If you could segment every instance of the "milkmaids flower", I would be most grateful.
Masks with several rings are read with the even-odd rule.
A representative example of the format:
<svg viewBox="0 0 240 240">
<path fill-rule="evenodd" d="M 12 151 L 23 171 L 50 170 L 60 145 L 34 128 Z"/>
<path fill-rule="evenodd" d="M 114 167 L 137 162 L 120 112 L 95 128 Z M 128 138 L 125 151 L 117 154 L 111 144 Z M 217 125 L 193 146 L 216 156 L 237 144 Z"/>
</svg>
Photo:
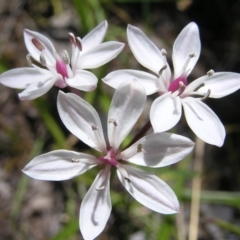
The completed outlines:
<svg viewBox="0 0 240 240">
<path fill-rule="evenodd" d="M 124 80 L 129 81 L 135 79 L 141 82 L 144 86 L 148 95 L 159 92 L 160 96 L 153 103 L 150 112 L 150 119 L 155 132 L 161 132 L 166 131 L 175 126 L 180 119 L 182 114 L 182 106 L 189 126 L 199 138 L 208 143 L 213 145 L 222 146 L 225 136 L 225 129 L 221 122 L 214 112 L 206 105 L 202 101 L 209 97 L 212 98 L 221 98 L 234 92 L 240 88 L 240 74 L 229 72 L 221 72 L 215 73 L 212 69 L 204 76 L 194 81 L 188 85 L 187 78 L 194 67 L 200 55 L 201 46 L 199 36 L 199 31 L 197 25 L 192 22 L 183 29 L 175 41 L 172 55 L 174 71 L 172 75 L 166 59 L 166 49 L 159 50 L 155 45 L 139 28 L 129 25 L 127 31 L 128 42 L 131 49 L 138 62 L 148 69 L 155 73 L 154 75 L 146 72 L 133 70 L 121 70 L 115 71 L 107 75 L 103 80 L 106 83 L 115 88 Z"/>
<path fill-rule="evenodd" d="M 37 98 L 45 93 L 54 85 L 60 88 L 64 88 L 68 86 L 85 91 L 91 91 L 95 89 L 98 81 L 96 76 L 90 72 L 83 69 L 91 69 L 99 67 L 113 59 L 120 53 L 124 46 L 123 43 L 112 41 L 102 43 L 104 37 L 107 29 L 107 21 L 105 21 L 100 24 L 81 40 L 80 37 L 75 37 L 72 33 L 68 33 L 72 48 L 72 53 L 71 60 L 67 51 L 63 50 L 60 58 L 53 45 L 49 39 L 41 34 L 27 29 L 24 30 L 24 39 L 28 51 L 27 60 L 31 67 L 26 67 L 14 69 L 3 73 L 0 77 L 0 82 L 6 86 L 25 90 L 18 95 L 21 100 L 29 100 Z M 38 66 L 31 60 L 32 58 L 46 68 L 42 68 Z"/>
<path fill-rule="evenodd" d="M 169 186 L 153 174 L 145 172 L 130 165 L 127 163 L 132 163 L 153 168 L 166 166 L 182 160 L 192 150 L 194 143 L 187 138 L 175 134 L 165 133 L 156 133 L 150 134 L 142 138 L 124 151 L 120 151 L 120 146 L 123 140 L 133 127 L 143 110 L 146 99 L 145 89 L 136 81 L 122 83 L 114 94 L 108 115 L 107 130 L 108 128 L 108 140 L 105 141 L 100 119 L 95 109 L 85 101 L 74 94 L 70 93 L 66 94 L 60 91 L 58 97 L 57 105 L 60 116 L 63 122 L 70 132 L 79 138 L 83 142 L 101 153 L 101 157 L 95 157 L 91 155 L 72 151 L 62 150 L 53 151 L 39 156 L 33 159 L 22 171 L 34 179 L 47 180 L 54 180 L 56 181 L 69 179 L 79 175 L 98 165 L 103 168 L 99 173 L 84 198 L 81 205 L 80 212 L 80 227 L 84 240 L 94 239 L 103 231 L 111 212 L 111 205 L 109 183 L 111 168 L 116 168 L 119 180 L 129 193 L 139 202 L 152 210 L 160 213 L 169 214 L 178 212 L 179 208 L 179 204 L 176 196 Z"/>
</svg>

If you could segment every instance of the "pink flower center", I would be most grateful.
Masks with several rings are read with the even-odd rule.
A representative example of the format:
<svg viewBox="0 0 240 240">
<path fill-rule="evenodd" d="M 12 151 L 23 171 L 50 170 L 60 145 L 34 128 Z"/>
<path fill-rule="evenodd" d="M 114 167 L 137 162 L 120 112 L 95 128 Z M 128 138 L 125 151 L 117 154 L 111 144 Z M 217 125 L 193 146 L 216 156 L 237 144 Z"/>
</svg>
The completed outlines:
<svg viewBox="0 0 240 240">
<path fill-rule="evenodd" d="M 65 77 L 68 78 L 67 66 L 65 62 L 61 59 L 60 59 L 56 61 L 56 68 L 57 72 L 63 76 L 64 79 Z"/>
<path fill-rule="evenodd" d="M 185 88 L 187 84 L 187 77 L 185 75 L 181 75 L 181 76 L 177 78 L 171 82 L 168 88 L 168 91 L 171 91 L 172 93 L 176 91 L 179 91 L 179 94 L 177 95 L 181 95 Z"/>
<path fill-rule="evenodd" d="M 108 151 L 108 152 L 106 156 L 102 157 L 100 157 L 97 159 L 104 163 L 109 164 L 116 167 L 118 163 L 118 162 L 115 157 L 115 154 L 112 148 Z"/>
</svg>

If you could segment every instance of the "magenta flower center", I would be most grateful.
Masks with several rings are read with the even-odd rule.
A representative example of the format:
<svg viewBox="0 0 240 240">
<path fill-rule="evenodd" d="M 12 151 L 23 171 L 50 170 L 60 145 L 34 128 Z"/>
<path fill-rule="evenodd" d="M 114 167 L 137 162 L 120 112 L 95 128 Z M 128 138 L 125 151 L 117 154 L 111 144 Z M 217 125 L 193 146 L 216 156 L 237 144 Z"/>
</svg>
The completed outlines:
<svg viewBox="0 0 240 240">
<path fill-rule="evenodd" d="M 104 163 L 109 164 L 116 167 L 118 163 L 118 162 L 115 157 L 115 154 L 112 148 L 108 151 L 108 152 L 106 156 L 102 157 L 100 157 L 97 159 Z"/>
<path fill-rule="evenodd" d="M 61 59 L 60 59 L 56 61 L 56 68 L 57 72 L 63 76 L 64 79 L 65 77 L 68 78 L 67 66 L 65 62 Z"/>
<path fill-rule="evenodd" d="M 185 75 L 181 75 L 181 76 L 177 78 L 171 82 L 168 88 L 168 91 L 171 91 L 172 93 L 176 91 L 179 91 L 179 94 L 177 95 L 181 95 L 181 94 L 184 90 L 187 84 L 187 77 Z"/>
</svg>

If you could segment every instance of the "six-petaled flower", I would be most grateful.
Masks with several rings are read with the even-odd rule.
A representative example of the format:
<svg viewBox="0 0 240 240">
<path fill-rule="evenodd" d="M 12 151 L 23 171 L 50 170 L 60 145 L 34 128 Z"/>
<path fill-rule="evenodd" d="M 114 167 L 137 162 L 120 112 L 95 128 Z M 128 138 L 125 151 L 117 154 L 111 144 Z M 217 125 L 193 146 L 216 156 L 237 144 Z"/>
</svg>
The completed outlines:
<svg viewBox="0 0 240 240">
<path fill-rule="evenodd" d="M 96 88 L 98 79 L 94 74 L 83 69 L 91 69 L 99 67 L 113 59 L 120 53 L 124 46 L 123 43 L 112 41 L 102 43 L 104 37 L 107 29 L 107 22 L 105 21 L 100 24 L 81 40 L 80 37 L 76 37 L 71 33 L 69 33 L 69 37 L 72 48 L 72 53 L 71 60 L 66 50 L 63 50 L 61 58 L 59 55 L 50 40 L 41 34 L 27 29 L 24 30 L 24 36 L 25 44 L 28 50 L 27 60 L 31 67 L 26 67 L 14 69 L 3 73 L 0 77 L 0 82 L 9 87 L 22 89 L 26 89 L 18 95 L 21 100 L 29 100 L 34 99 L 44 94 L 54 85 L 58 86 L 60 88 L 64 88 L 68 86 L 85 91 L 91 91 Z M 31 60 L 32 58 L 39 63 L 44 67 L 40 67 Z"/>
<path fill-rule="evenodd" d="M 117 70 L 107 75 L 103 80 L 106 83 L 115 88 L 123 81 L 131 81 L 135 79 L 141 82 L 144 86 L 148 95 L 159 91 L 160 96 L 153 103 L 150 112 L 150 117 L 154 131 L 159 132 L 166 131 L 175 126 L 181 118 L 183 107 L 188 124 L 195 134 L 204 141 L 212 145 L 222 146 L 225 136 L 225 129 L 221 122 L 214 112 L 205 104 L 201 101 L 207 98 L 220 98 L 232 93 L 240 88 L 240 74 L 229 72 L 221 72 L 215 73 L 211 70 L 204 76 L 188 84 L 187 78 L 192 71 L 200 55 L 201 47 L 198 28 L 196 24 L 192 22 L 183 29 L 175 41 L 173 48 L 172 60 L 173 59 L 174 74 L 171 74 L 169 66 L 166 60 L 166 49 L 159 50 L 155 44 L 138 28 L 131 25 L 128 26 L 127 33 L 129 46 L 138 62 L 148 69 L 152 71 L 155 75 L 146 72 L 134 70 Z"/>
<path fill-rule="evenodd" d="M 23 172 L 36 179 L 45 180 L 63 180 L 71 178 L 81 174 L 85 172 L 89 169 L 97 165 L 103 166 L 103 168 L 97 176 L 82 202 L 80 212 L 80 228 L 85 240 L 93 239 L 101 233 L 105 226 L 111 211 L 111 203 L 109 189 L 110 170 L 113 167 L 117 169 L 117 174 L 120 181 L 129 193 L 139 202 L 152 210 L 160 213 L 169 214 L 178 212 L 179 204 L 177 198 L 174 193 L 168 185 L 154 175 L 143 171 L 132 166 L 126 163 L 132 163 L 153 168 L 166 166 L 178 162 L 191 152 L 194 145 L 192 141 L 186 138 L 175 134 L 165 133 L 156 133 L 150 134 L 140 139 L 131 146 L 121 152 L 120 145 L 138 119 L 143 110 L 146 98 L 145 89 L 136 81 L 122 83 L 115 92 L 113 97 L 108 115 L 108 120 L 107 127 L 109 140 L 105 141 L 101 123 L 98 114 L 92 106 L 76 95 L 71 93 L 65 94 L 59 91 L 58 102 L 58 111 L 63 122 L 70 132 L 76 136 L 85 143 L 96 150 L 100 151 L 102 156 L 97 158 L 91 155 L 87 154 L 64 150 L 53 151 L 35 158 L 24 168 Z"/>
</svg>

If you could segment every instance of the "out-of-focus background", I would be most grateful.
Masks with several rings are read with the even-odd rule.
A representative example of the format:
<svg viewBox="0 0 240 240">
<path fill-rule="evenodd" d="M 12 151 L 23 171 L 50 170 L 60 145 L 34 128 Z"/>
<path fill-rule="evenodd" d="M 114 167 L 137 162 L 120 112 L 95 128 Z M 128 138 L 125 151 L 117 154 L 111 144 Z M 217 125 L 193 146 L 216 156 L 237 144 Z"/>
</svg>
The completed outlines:
<svg viewBox="0 0 240 240">
<path fill-rule="evenodd" d="M 159 48 L 166 48 L 171 62 L 171 48 L 177 35 L 190 21 L 194 21 L 199 25 L 202 48 L 201 56 L 190 77 L 189 82 L 205 74 L 208 70 L 240 72 L 240 0 L 211 0 L 207 1 L 191 0 L 85 0 L 1 0 L 0 5 L 0 72 L 19 67 L 28 66 L 25 57 L 27 53 L 23 39 L 23 29 L 26 28 L 40 32 L 50 38 L 59 52 L 65 49 L 69 50 L 68 31 L 82 37 L 106 18 L 109 25 L 105 40 L 116 40 L 126 43 L 124 50 L 118 57 L 102 67 L 92 71 L 99 77 L 98 90 L 91 93 L 81 93 L 84 98 L 98 109 L 104 123 L 113 92 L 111 88 L 103 84 L 101 80 L 107 73 L 119 69 L 144 69 L 133 56 L 127 44 L 126 28 L 128 23 L 140 27 Z M 25 176 L 20 170 L 35 156 L 56 149 L 73 149 L 77 151 L 90 152 L 88 148 L 69 133 L 59 119 L 56 107 L 57 87 L 53 88 L 46 94 L 36 100 L 23 102 L 19 101 L 16 90 L 0 85 L 0 239 L 15 240 L 75 240 L 82 239 L 78 225 L 80 203 L 97 173 L 97 169 L 93 169 L 83 175 L 67 181 L 59 182 L 38 181 Z M 196 240 L 240 240 L 240 91 L 221 99 L 207 100 L 206 102 L 220 118 L 226 128 L 227 134 L 224 146 L 220 148 L 206 144 L 201 152 L 204 158 L 196 158 L 196 152 L 177 164 L 161 169 L 145 169 L 154 173 L 169 184 L 177 194 L 181 205 L 181 210 L 179 214 L 167 216 L 152 212 L 134 200 L 121 186 L 116 176 L 111 184 L 112 213 L 105 229 L 98 239 L 103 240 L 107 239 L 116 240 L 128 239 L 133 240 L 173 240 Z M 188 137 L 195 141 L 195 137 L 187 125 L 184 116 L 180 123 L 172 131 Z M 135 131 L 139 130 L 148 118 L 147 114 L 139 121 Z M 149 106 L 156 95 L 148 98 Z M 195 197 L 193 201 L 192 191 Z"/>
</svg>

